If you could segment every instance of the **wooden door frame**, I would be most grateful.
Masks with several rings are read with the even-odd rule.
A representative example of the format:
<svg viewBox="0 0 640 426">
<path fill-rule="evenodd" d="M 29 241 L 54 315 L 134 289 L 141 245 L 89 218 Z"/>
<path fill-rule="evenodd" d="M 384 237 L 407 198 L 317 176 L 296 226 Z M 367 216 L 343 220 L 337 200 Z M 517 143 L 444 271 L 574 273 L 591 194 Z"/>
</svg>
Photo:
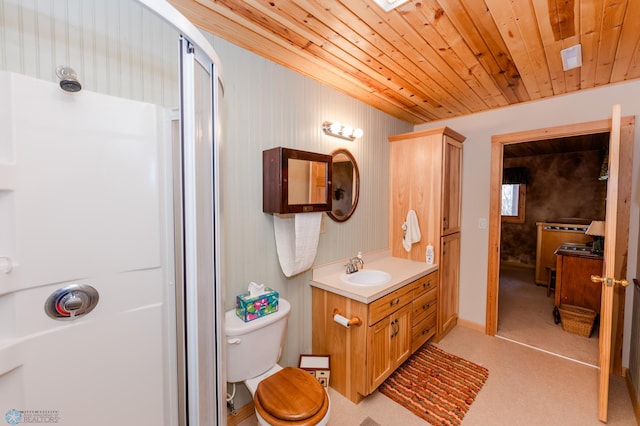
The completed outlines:
<svg viewBox="0 0 640 426">
<path fill-rule="evenodd" d="M 495 335 L 497 331 L 500 258 L 501 206 L 501 188 L 503 161 L 503 145 L 575 136 L 611 132 L 611 119 L 604 120 L 531 130 L 492 136 L 491 155 L 490 190 L 489 235 L 487 288 L 486 323 L 485 330 L 487 335 Z M 615 329 L 612 333 L 612 345 L 620 350 L 613 351 L 615 355 L 612 364 L 614 374 L 622 375 L 622 341 L 624 310 L 624 301 L 613 315 L 620 320 L 614 323 Z M 633 147 L 634 129 L 634 116 L 622 117 L 621 124 L 621 144 L 629 144 Z M 629 191 L 628 197 L 630 197 L 630 185 L 621 185 L 623 190 Z M 624 243 L 628 247 L 628 240 Z"/>
</svg>

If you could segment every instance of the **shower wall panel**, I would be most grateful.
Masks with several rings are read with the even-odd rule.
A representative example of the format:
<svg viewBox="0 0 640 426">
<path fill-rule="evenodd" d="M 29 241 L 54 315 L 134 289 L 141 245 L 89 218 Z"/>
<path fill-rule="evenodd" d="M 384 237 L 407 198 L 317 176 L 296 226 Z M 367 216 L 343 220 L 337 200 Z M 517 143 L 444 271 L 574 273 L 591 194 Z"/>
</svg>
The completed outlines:
<svg viewBox="0 0 640 426">
<path fill-rule="evenodd" d="M 40 0 L 36 1 L 16 0 L 0 0 L 0 70 L 10 71 L 53 82 L 58 82 L 55 71 L 57 65 L 68 65 L 76 71 L 83 88 L 100 93 L 171 107 L 178 107 L 178 62 L 179 38 L 176 31 L 134 0 Z"/>
<path fill-rule="evenodd" d="M 176 374 L 175 365 L 170 362 L 168 313 L 171 309 L 170 256 L 167 242 L 168 190 L 163 171 L 166 160 L 164 110 L 154 105 L 88 92 L 69 94 L 52 83 L 12 73 L 0 72 L 0 91 L 8 101 L 0 103 L 0 127 L 9 129 L 0 144 L 12 157 L 0 160 L 0 216 L 2 224 L 0 255 L 9 257 L 13 270 L 0 269 L 0 412 L 42 410 L 55 414 L 63 424 L 113 425 L 125 419 L 128 424 L 175 425 L 168 409 L 171 405 L 167 383 Z M 63 320 L 48 318 L 44 308 L 46 299 L 58 289 L 73 284 L 89 284 L 99 292 L 98 305 L 86 316 Z"/>
</svg>

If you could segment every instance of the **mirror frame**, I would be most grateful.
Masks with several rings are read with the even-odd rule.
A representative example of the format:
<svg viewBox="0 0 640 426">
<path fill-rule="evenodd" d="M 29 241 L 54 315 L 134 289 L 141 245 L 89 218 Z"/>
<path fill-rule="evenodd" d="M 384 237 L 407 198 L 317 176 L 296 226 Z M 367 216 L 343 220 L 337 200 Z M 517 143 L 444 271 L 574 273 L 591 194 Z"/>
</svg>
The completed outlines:
<svg viewBox="0 0 640 426">
<path fill-rule="evenodd" d="M 345 222 L 352 216 L 355 211 L 359 201 L 360 183 L 360 177 L 358 165 L 352 153 L 344 148 L 338 148 L 331 153 L 332 159 L 341 154 L 345 155 L 351 162 L 353 166 L 353 174 L 355 181 L 353 199 L 351 209 L 344 215 L 338 216 L 333 213 L 333 208 L 336 204 L 333 200 L 333 195 L 335 190 L 334 185 L 336 184 L 335 173 L 332 180 L 331 191 L 330 191 L 332 199 L 332 210 L 327 211 L 327 215 L 333 220 L 337 222 Z"/>
</svg>

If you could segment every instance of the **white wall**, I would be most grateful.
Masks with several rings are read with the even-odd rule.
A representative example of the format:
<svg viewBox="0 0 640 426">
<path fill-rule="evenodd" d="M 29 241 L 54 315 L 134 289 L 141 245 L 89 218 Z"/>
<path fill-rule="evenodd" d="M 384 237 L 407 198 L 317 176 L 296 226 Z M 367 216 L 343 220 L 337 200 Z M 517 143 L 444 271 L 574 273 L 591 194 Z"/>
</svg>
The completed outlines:
<svg viewBox="0 0 640 426">
<path fill-rule="evenodd" d="M 421 129 L 446 125 L 466 136 L 464 147 L 463 181 L 460 304 L 460 318 L 479 324 L 485 325 L 488 260 L 488 230 L 478 228 L 478 220 L 489 216 L 491 137 L 496 135 L 541 128 L 606 119 L 611 117 L 613 104 L 621 103 L 623 116 L 640 115 L 640 98 L 636 95 L 640 90 L 640 82 L 636 81 L 588 90 L 551 99 L 532 102 L 415 127 Z M 635 276 L 638 253 L 638 231 L 640 198 L 638 180 L 640 165 L 640 131 L 636 122 L 635 134 L 632 199 L 630 224 L 628 274 L 629 280 Z M 629 345 L 633 292 L 628 288 L 626 302 L 623 357 L 623 365 L 628 366 Z"/>
</svg>

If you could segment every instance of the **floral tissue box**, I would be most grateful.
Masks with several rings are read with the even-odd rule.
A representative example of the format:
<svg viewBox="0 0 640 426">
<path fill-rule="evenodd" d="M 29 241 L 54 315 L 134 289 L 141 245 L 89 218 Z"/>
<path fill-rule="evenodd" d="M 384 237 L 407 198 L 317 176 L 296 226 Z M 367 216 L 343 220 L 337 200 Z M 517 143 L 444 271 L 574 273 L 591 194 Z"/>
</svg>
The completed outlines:
<svg viewBox="0 0 640 426">
<path fill-rule="evenodd" d="M 248 322 L 267 315 L 278 311 L 279 299 L 278 292 L 266 287 L 264 293 L 253 297 L 248 293 L 241 294 L 236 297 L 236 315 L 244 321 Z"/>
</svg>

